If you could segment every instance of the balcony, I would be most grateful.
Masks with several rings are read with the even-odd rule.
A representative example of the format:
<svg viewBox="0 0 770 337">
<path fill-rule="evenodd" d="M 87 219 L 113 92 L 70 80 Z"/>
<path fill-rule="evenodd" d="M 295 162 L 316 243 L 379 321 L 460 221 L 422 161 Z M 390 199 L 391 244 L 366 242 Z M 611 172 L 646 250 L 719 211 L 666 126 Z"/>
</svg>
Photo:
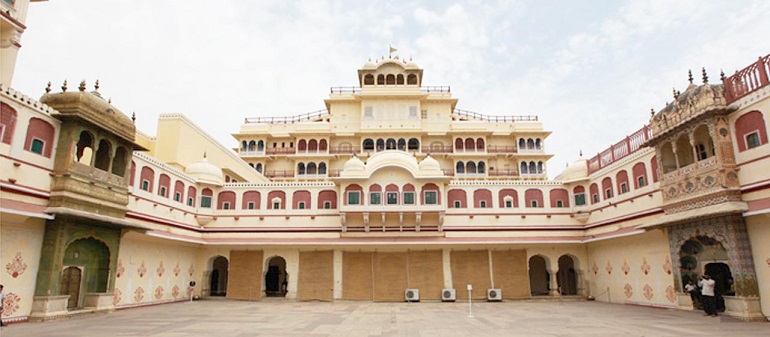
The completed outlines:
<svg viewBox="0 0 770 337">
<path fill-rule="evenodd" d="M 336 146 L 334 147 L 330 147 L 329 150 L 329 154 L 348 154 L 346 155 L 358 154 L 360 153 L 360 149 L 359 147 L 351 146 Z"/>
<path fill-rule="evenodd" d="M 516 170 L 491 170 L 487 173 L 489 177 L 518 177 L 520 173 Z"/>
<path fill-rule="evenodd" d="M 293 178 L 294 176 L 294 170 L 267 170 L 265 171 L 264 171 L 263 175 L 268 178 Z"/>
<path fill-rule="evenodd" d="M 422 146 L 421 151 L 422 153 L 431 154 L 448 154 L 453 153 L 453 147 L 450 145 L 443 145 L 445 144 L 440 145 Z"/>
<path fill-rule="evenodd" d="M 471 111 L 459 109 L 454 109 L 453 114 L 459 119 L 457 120 L 466 121 L 471 120 L 489 122 L 500 122 L 504 123 L 525 122 L 538 122 L 538 116 L 502 116 L 486 115 L 479 113 Z"/>
<path fill-rule="evenodd" d="M 645 142 L 652 138 L 652 129 L 646 125 L 644 127 L 617 143 L 588 160 L 588 173 L 591 174 L 639 150 Z"/>
<path fill-rule="evenodd" d="M 770 84 L 770 54 L 759 58 L 756 62 L 726 78 L 722 75 L 722 81 L 725 88 L 725 95 L 727 99 L 727 104 L 730 104 Z"/>
<path fill-rule="evenodd" d="M 491 145 L 487 146 L 487 153 L 498 154 L 513 154 L 517 153 L 518 150 L 516 146 L 503 146 Z M 542 152 L 542 148 L 540 151 Z"/>
<path fill-rule="evenodd" d="M 318 110 L 294 116 L 280 117 L 253 117 L 245 118 L 244 123 L 247 124 L 292 124 L 305 121 L 315 121 L 319 122 L 328 121 L 329 113 L 326 109 Z"/>
<path fill-rule="evenodd" d="M 267 148 L 265 152 L 266 152 L 267 155 L 291 155 L 296 153 L 295 148 Z"/>
</svg>

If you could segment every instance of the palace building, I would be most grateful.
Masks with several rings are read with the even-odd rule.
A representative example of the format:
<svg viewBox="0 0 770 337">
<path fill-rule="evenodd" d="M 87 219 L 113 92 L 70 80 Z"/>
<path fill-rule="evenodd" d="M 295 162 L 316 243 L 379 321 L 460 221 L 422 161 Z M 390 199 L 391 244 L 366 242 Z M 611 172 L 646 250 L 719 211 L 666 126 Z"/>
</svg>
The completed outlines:
<svg viewBox="0 0 770 337">
<path fill-rule="evenodd" d="M 217 142 L 192 120 L 181 114 L 161 114 L 155 136 L 136 130 L 133 119 L 100 95 L 98 83 L 65 83 L 59 88 L 48 87 L 39 99 L 13 89 L 10 85 L 28 0 L 0 1 L 3 49 L 0 138 L 0 282 L 6 286 L 3 321 L 46 320 L 75 314 L 189 300 L 192 295 L 254 301 L 276 296 L 298 301 L 451 301 L 472 297 L 480 300 L 499 301 L 542 298 L 571 298 L 690 310 L 694 307 L 683 285 L 706 272 L 716 278 L 726 314 L 747 320 L 764 320 L 770 317 L 770 150 L 767 133 L 770 110 L 770 55 L 747 61 L 737 73 L 711 82 L 704 71 L 666 105 L 651 113 L 649 125 L 628 127 L 631 134 L 592 158 L 575 161 L 551 181 L 548 177 L 546 141 L 551 132 L 534 116 L 493 116 L 459 109 L 450 87 L 423 84 L 424 70 L 414 62 L 396 57 L 367 62 L 359 69 L 355 87 L 332 87 L 322 110 L 293 117 L 247 117 L 234 135 L 234 149 Z"/>
</svg>

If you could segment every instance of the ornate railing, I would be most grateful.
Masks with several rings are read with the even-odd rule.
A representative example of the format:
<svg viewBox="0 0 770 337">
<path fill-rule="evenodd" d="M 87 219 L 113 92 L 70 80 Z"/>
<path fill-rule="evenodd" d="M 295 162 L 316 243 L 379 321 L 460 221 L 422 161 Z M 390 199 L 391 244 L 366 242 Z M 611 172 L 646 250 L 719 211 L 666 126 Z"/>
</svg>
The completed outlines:
<svg viewBox="0 0 770 337">
<path fill-rule="evenodd" d="M 450 145 L 432 145 L 430 146 L 423 146 L 421 149 L 422 153 L 432 154 L 435 153 L 443 154 L 448 153 L 452 153 L 454 148 Z"/>
<path fill-rule="evenodd" d="M 251 117 L 245 118 L 245 124 L 291 124 L 303 121 L 311 120 L 316 119 L 321 119 L 324 117 L 329 115 L 328 111 L 325 109 L 315 111 L 306 113 L 294 116 L 278 117 Z"/>
<path fill-rule="evenodd" d="M 515 146 L 504 146 L 491 145 L 487 146 L 487 152 L 490 153 L 517 153 L 517 147 Z"/>
<path fill-rule="evenodd" d="M 292 170 L 268 170 L 263 173 L 264 176 L 268 178 L 287 178 L 294 177 L 294 171 Z"/>
<path fill-rule="evenodd" d="M 295 148 L 266 148 L 265 153 L 268 155 L 283 155 L 294 154 L 296 153 Z"/>
<path fill-rule="evenodd" d="M 755 62 L 731 76 L 722 79 L 726 91 L 727 103 L 729 104 L 743 97 L 748 95 L 757 90 L 770 84 L 770 54 L 760 58 Z"/>
<path fill-rule="evenodd" d="M 490 122 L 517 122 L 534 121 L 538 121 L 538 116 L 498 116 L 486 115 L 479 113 L 471 111 L 459 109 L 454 109 L 453 114 L 457 116 L 466 118 L 472 120 L 476 120 Z"/>
<path fill-rule="evenodd" d="M 637 151 L 641 146 L 641 145 L 652 137 L 651 129 L 647 124 L 644 127 L 628 136 L 624 139 L 601 152 L 592 158 L 588 160 L 588 173 L 590 174 L 619 160 Z"/>
<path fill-rule="evenodd" d="M 334 146 L 329 148 L 329 153 L 332 154 L 353 154 L 360 153 L 360 151 L 358 147 L 352 146 Z"/>
</svg>

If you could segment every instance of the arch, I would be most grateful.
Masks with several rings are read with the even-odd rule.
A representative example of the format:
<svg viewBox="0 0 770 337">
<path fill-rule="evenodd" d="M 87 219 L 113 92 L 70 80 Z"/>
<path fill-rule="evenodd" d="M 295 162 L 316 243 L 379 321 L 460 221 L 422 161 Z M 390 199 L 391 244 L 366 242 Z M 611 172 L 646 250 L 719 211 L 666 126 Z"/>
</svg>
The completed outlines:
<svg viewBox="0 0 770 337">
<path fill-rule="evenodd" d="M 565 254 L 560 257 L 558 261 L 557 283 L 561 294 L 564 295 L 577 295 L 578 293 L 577 282 L 578 284 L 575 262 L 572 256 Z"/>
<path fill-rule="evenodd" d="M 455 141 L 455 150 L 463 150 L 464 148 L 464 143 L 462 139 L 461 138 L 457 138 Z"/>
<path fill-rule="evenodd" d="M 406 140 L 403 138 L 399 138 L 398 141 L 397 146 L 398 150 L 405 151 L 406 149 Z"/>
<path fill-rule="evenodd" d="M 480 161 L 477 166 L 477 172 L 480 174 L 484 174 L 486 170 L 485 163 L 482 161 Z"/>
<path fill-rule="evenodd" d="M 432 183 L 427 183 L 422 186 L 421 191 L 421 205 L 429 204 L 430 203 L 425 201 L 431 197 L 426 192 L 435 192 L 435 204 L 441 205 L 441 194 L 439 188 L 436 184 Z"/>
<path fill-rule="evenodd" d="M 449 203 L 448 208 L 467 208 L 467 200 L 466 191 L 461 189 L 453 189 L 448 191 L 448 199 Z"/>
<path fill-rule="evenodd" d="M 569 199 L 568 190 L 561 188 L 557 188 L 549 191 L 550 207 L 555 208 L 570 207 L 569 203 Z"/>
<path fill-rule="evenodd" d="M 628 181 L 628 174 L 626 170 L 620 170 L 616 175 L 616 179 L 617 191 L 618 195 L 620 195 L 626 193 L 630 191 L 630 185 Z"/>
<path fill-rule="evenodd" d="M 356 184 L 351 184 L 346 187 L 343 201 L 343 205 L 355 204 L 360 205 L 364 205 L 363 189 L 360 185 Z M 358 195 L 358 203 L 351 203 L 350 201 L 355 198 L 351 198 L 351 194 L 355 194 L 356 192 Z"/>
<path fill-rule="evenodd" d="M 405 84 L 404 83 L 404 78 L 403 74 L 398 74 L 396 77 L 396 84 L 401 85 Z"/>
<path fill-rule="evenodd" d="M 407 75 L 407 84 L 410 85 L 417 85 L 418 83 L 417 76 L 414 74 L 411 74 Z"/>
<path fill-rule="evenodd" d="M 456 163 L 456 173 L 459 174 L 464 174 L 465 172 L 465 164 L 462 162 L 460 161 Z"/>
<path fill-rule="evenodd" d="M 0 142 L 8 144 L 11 144 L 13 137 L 18 116 L 17 111 L 9 105 L 4 102 L 0 102 Z"/>
<path fill-rule="evenodd" d="M 366 140 L 365 138 L 362 144 L 362 148 L 364 151 L 369 150 L 374 150 L 374 142 L 372 139 L 368 138 Z"/>
<path fill-rule="evenodd" d="M 326 139 L 320 139 L 318 145 L 318 150 L 323 152 L 327 151 L 328 145 L 328 143 Z"/>
<path fill-rule="evenodd" d="M 255 166 L 255 170 L 260 173 L 264 172 L 263 171 L 263 167 L 262 163 L 257 163 Z"/>
<path fill-rule="evenodd" d="M 293 203 L 292 208 L 295 209 L 311 209 L 311 193 L 306 190 L 300 190 L 293 193 L 292 202 Z"/>
<path fill-rule="evenodd" d="M 610 177 L 606 177 L 602 180 L 601 184 L 602 190 L 602 195 L 605 200 L 613 197 L 614 193 L 612 181 Z"/>
<path fill-rule="evenodd" d="M 395 150 L 397 142 L 396 141 L 394 138 L 388 138 L 386 142 L 386 149 L 389 150 Z"/>
<path fill-rule="evenodd" d="M 77 266 L 66 266 L 64 267 L 60 281 L 60 295 L 69 295 L 66 308 L 67 310 L 79 308 L 81 294 L 82 276 L 83 271 Z"/>
<path fill-rule="evenodd" d="M 319 192 L 318 198 L 318 202 L 317 209 L 337 209 L 337 192 L 333 190 L 324 190 Z"/>
<path fill-rule="evenodd" d="M 648 185 L 648 181 L 647 176 L 646 167 L 644 162 L 637 162 L 632 168 L 632 174 L 634 178 L 634 188 L 637 189 Z"/>
<path fill-rule="evenodd" d="M 573 189 L 573 195 L 575 202 L 575 206 L 583 206 L 587 204 L 586 200 L 585 187 L 583 186 L 575 186 Z"/>
<path fill-rule="evenodd" d="M 29 121 L 25 141 L 24 149 L 31 152 L 39 154 L 50 159 L 54 143 L 55 127 L 41 118 L 32 117 Z"/>
<path fill-rule="evenodd" d="M 388 74 L 386 77 L 386 84 L 389 85 L 395 85 L 396 83 L 395 75 L 393 74 Z"/>
<path fill-rule="evenodd" d="M 527 139 L 527 149 L 531 149 L 529 150 L 535 149 L 535 144 L 533 139 L 532 138 L 528 138 L 530 139 Z"/>
<path fill-rule="evenodd" d="M 518 195 L 516 189 L 502 189 L 498 192 L 499 206 L 501 208 L 515 208 L 519 207 L 518 202 Z M 510 205 L 506 204 L 510 201 Z"/>
<path fill-rule="evenodd" d="M 154 172 L 149 166 L 145 166 L 141 168 L 140 179 L 140 183 L 139 185 L 141 190 L 148 191 L 153 191 L 154 177 Z"/>
<path fill-rule="evenodd" d="M 306 174 L 311 175 L 316 175 L 317 173 L 317 165 L 313 162 L 311 162 L 307 164 L 306 170 Z"/>
<path fill-rule="evenodd" d="M 529 258 L 528 266 L 531 296 L 546 296 L 550 294 L 550 273 L 548 270 L 548 262 L 546 257 L 539 255 L 535 255 Z"/>
<path fill-rule="evenodd" d="M 222 210 L 230 210 L 235 209 L 236 195 L 233 191 L 223 191 L 219 193 L 217 198 L 218 202 L 217 209 Z"/>
<path fill-rule="evenodd" d="M 248 151 L 250 152 L 254 152 L 256 149 L 256 142 L 254 140 L 250 140 L 248 144 Z"/>
<path fill-rule="evenodd" d="M 71 295 L 68 305 L 68 309 L 82 307 L 84 296 L 88 293 L 102 293 L 107 292 L 109 283 L 110 265 L 110 248 L 102 241 L 91 237 L 77 239 L 68 244 L 65 250 L 62 262 L 66 274 L 69 267 L 74 266 L 78 267 L 82 273 L 78 274 L 83 278 L 73 279 L 75 273 L 68 275 L 62 275 L 60 287 L 60 295 Z M 75 270 L 69 269 L 70 273 Z"/>
<path fill-rule="evenodd" d="M 418 139 L 416 138 L 411 138 L 408 140 L 407 149 L 410 150 L 419 150 L 420 148 L 420 143 Z"/>
<path fill-rule="evenodd" d="M 298 141 L 297 146 L 298 151 L 307 151 L 307 141 L 304 139 L 302 139 Z"/>
<path fill-rule="evenodd" d="M 678 167 L 681 168 L 691 165 L 695 162 L 693 155 L 693 148 L 690 142 L 690 138 L 688 134 L 684 133 L 678 137 L 675 144 L 676 146 L 676 150 L 675 154 L 678 161 Z"/>
<path fill-rule="evenodd" d="M 261 201 L 261 195 L 259 191 L 245 191 L 242 196 L 242 204 L 241 209 L 260 209 Z"/>
<path fill-rule="evenodd" d="M 468 161 L 466 164 L 466 173 L 471 174 L 476 174 L 477 172 L 477 168 L 475 162 L 471 161 Z"/>
<path fill-rule="evenodd" d="M 381 151 L 385 149 L 385 141 L 382 139 L 377 139 L 376 144 L 376 151 Z"/>
<path fill-rule="evenodd" d="M 94 137 L 90 132 L 86 131 L 81 131 L 78 142 L 76 144 L 75 161 L 85 165 L 91 165 L 91 162 L 94 149 Z"/>
<path fill-rule="evenodd" d="M 540 138 L 536 138 L 535 141 L 535 149 L 542 149 L 542 140 Z"/>
<path fill-rule="evenodd" d="M 301 162 L 297 164 L 297 174 L 300 175 L 304 175 L 306 172 L 305 164 Z"/>
<path fill-rule="evenodd" d="M 109 167 L 111 160 L 111 144 L 107 139 L 103 139 L 99 141 L 98 149 L 96 152 L 94 162 L 94 167 L 101 170 L 105 171 L 109 171 Z"/>
<path fill-rule="evenodd" d="M 541 161 L 540 160 L 537 164 L 537 173 L 539 174 L 543 174 L 544 172 L 544 163 Z"/>
<path fill-rule="evenodd" d="M 466 138 L 464 144 L 464 148 L 466 151 L 470 151 L 475 149 L 475 142 L 473 138 Z"/>
<path fill-rule="evenodd" d="M 265 142 L 263 140 L 259 140 L 257 144 L 257 151 L 261 152 L 264 151 L 265 146 Z"/>
<path fill-rule="evenodd" d="M 377 77 L 377 85 L 384 85 L 385 83 L 385 76 L 383 74 L 379 74 Z"/>
<path fill-rule="evenodd" d="M 475 147 L 477 151 L 484 151 L 485 147 L 485 142 L 483 138 L 477 138 Z"/>
<path fill-rule="evenodd" d="M 600 199 L 598 184 L 596 183 L 592 183 L 589 188 L 589 191 L 591 200 L 591 204 L 595 204 L 599 202 L 600 202 L 601 198 Z"/>
<path fill-rule="evenodd" d="M 318 141 L 315 139 L 310 139 L 308 142 L 307 147 L 309 152 L 317 152 L 318 150 Z"/>
<path fill-rule="evenodd" d="M 683 238 L 677 243 L 679 263 L 679 269 L 682 285 L 687 284 L 689 280 L 697 281 L 699 277 L 705 272 L 713 272 L 717 270 L 708 270 L 717 267 L 720 274 L 726 270 L 722 267 L 712 266 L 711 268 L 707 268 L 710 263 L 725 263 L 729 272 L 729 254 L 720 238 L 701 234 L 696 232 L 693 236 Z M 715 290 L 715 294 L 725 294 L 729 289 L 727 275 L 711 275 L 717 282 Z M 720 281 L 717 277 L 721 278 L 722 284 L 720 287 Z"/>
<path fill-rule="evenodd" d="M 269 209 L 284 209 L 286 208 L 285 201 L 285 192 L 283 191 L 270 191 L 268 194 L 267 199 L 269 203 L 268 208 Z M 276 205 L 275 200 L 278 199 L 278 205 Z"/>
<path fill-rule="evenodd" d="M 196 205 L 197 195 L 197 191 L 196 187 L 192 186 L 188 186 L 187 197 L 187 205 L 193 207 L 197 206 Z"/>
<path fill-rule="evenodd" d="M 327 167 L 326 163 L 322 162 L 318 164 L 318 174 L 321 175 L 326 175 L 327 173 Z"/>
<path fill-rule="evenodd" d="M 274 256 L 269 259 L 266 265 L 266 270 L 264 275 L 265 285 L 265 293 L 266 297 L 285 297 L 288 290 L 288 275 L 286 271 L 286 260 L 280 256 Z"/>
<path fill-rule="evenodd" d="M 182 181 L 178 180 L 175 182 L 174 195 L 174 201 L 179 202 L 184 202 L 184 184 Z"/>
<path fill-rule="evenodd" d="M 529 162 L 529 173 L 532 174 L 537 174 L 537 167 L 535 162 L 534 161 L 530 161 L 532 162 Z"/>
<path fill-rule="evenodd" d="M 520 174 L 528 174 L 528 166 L 526 162 L 521 162 Z"/>
<path fill-rule="evenodd" d="M 488 208 L 492 207 L 492 194 L 490 190 L 486 189 L 477 189 L 473 191 L 474 203 L 474 208 Z M 482 202 L 484 203 L 484 207 L 482 207 Z"/>
<path fill-rule="evenodd" d="M 242 152 L 246 152 L 248 148 L 248 144 L 244 139 L 241 143 L 241 150 Z"/>
<path fill-rule="evenodd" d="M 374 76 L 371 74 L 366 74 L 364 77 L 364 85 L 374 85 Z"/>
<path fill-rule="evenodd" d="M 518 148 L 524 150 L 522 149 L 526 149 L 526 140 L 522 138 L 520 138 L 518 144 Z"/>
<path fill-rule="evenodd" d="M 170 183 L 171 179 L 170 178 L 167 174 L 163 173 L 161 173 L 159 177 L 159 181 L 157 194 L 162 197 L 168 198 L 169 197 L 170 189 Z"/>
<path fill-rule="evenodd" d="M 209 291 L 209 296 L 226 296 L 228 280 L 228 276 L 229 264 L 228 260 L 223 256 L 217 256 L 212 258 L 212 262 L 211 263 L 212 267 L 210 276 Z"/>
<path fill-rule="evenodd" d="M 695 145 L 696 155 L 696 159 L 699 161 L 704 160 L 710 157 L 714 156 L 715 152 L 713 140 L 709 132 L 707 125 L 703 124 L 698 126 L 695 130 L 693 134 L 693 140 Z"/>
<path fill-rule="evenodd" d="M 543 195 L 542 190 L 533 188 L 525 190 L 525 207 L 530 208 L 540 208 L 544 207 Z"/>
<path fill-rule="evenodd" d="M 739 116 L 734 123 L 736 142 L 739 152 L 742 152 L 752 148 L 760 146 L 768 143 L 766 127 L 762 112 L 754 110 Z"/>
<path fill-rule="evenodd" d="M 112 164 L 112 174 L 122 177 L 124 177 L 127 166 L 128 156 L 128 152 L 125 147 L 119 146 L 116 151 Z"/>
</svg>

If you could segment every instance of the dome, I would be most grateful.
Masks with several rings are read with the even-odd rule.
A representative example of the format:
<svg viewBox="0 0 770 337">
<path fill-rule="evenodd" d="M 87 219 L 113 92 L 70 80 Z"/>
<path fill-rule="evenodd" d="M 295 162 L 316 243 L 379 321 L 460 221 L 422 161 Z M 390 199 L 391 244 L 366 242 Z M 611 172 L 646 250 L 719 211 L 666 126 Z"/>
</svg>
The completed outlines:
<svg viewBox="0 0 770 337">
<path fill-rule="evenodd" d="M 559 177 L 558 180 L 565 182 L 569 182 L 581 180 L 588 178 L 588 169 L 587 160 L 583 159 L 579 159 L 568 166 L 562 173 Z"/>
<path fill-rule="evenodd" d="M 440 164 L 434 159 L 430 156 L 428 154 L 419 164 L 419 170 L 424 173 L 427 173 L 432 171 L 435 172 L 442 172 L 441 169 Z"/>
<path fill-rule="evenodd" d="M 344 171 L 349 172 L 361 172 L 365 171 L 365 169 L 366 165 L 356 156 L 354 156 L 346 162 L 344 166 Z"/>
<path fill-rule="evenodd" d="M 224 180 L 221 168 L 218 167 L 208 162 L 208 161 L 205 157 L 200 161 L 189 165 L 185 168 L 185 172 L 197 181 L 195 182 L 216 185 L 223 185 Z"/>
</svg>

